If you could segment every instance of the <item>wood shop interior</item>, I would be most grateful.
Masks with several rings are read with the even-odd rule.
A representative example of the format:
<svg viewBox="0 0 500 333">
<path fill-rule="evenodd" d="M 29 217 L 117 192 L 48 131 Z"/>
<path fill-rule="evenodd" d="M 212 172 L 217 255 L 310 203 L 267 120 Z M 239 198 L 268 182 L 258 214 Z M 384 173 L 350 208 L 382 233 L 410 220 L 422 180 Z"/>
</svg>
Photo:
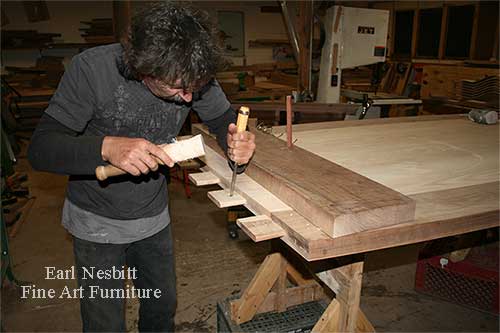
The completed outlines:
<svg viewBox="0 0 500 333">
<path fill-rule="evenodd" d="M 256 150 L 245 171 L 237 176 L 233 195 L 227 196 L 233 177 L 225 154 L 196 112 L 191 110 L 179 133 L 179 141 L 199 134 L 203 139 L 203 155 L 162 169 L 168 181 L 168 204 L 173 235 L 177 298 L 175 332 L 498 332 L 499 328 L 499 81 L 499 1 L 324 1 L 195 1 L 185 4 L 206 11 L 214 24 L 225 61 L 215 75 L 234 111 L 246 106 L 250 111 L 247 129 L 255 135 Z M 73 236 L 60 224 L 69 176 L 33 170 L 26 156 L 31 137 L 74 56 L 89 49 L 122 41 L 135 14 L 156 1 L 1 1 L 1 115 L 2 252 L 1 331 L 82 331 L 79 298 L 22 297 L 25 284 L 40 290 L 78 288 L 77 279 L 47 279 L 47 267 L 65 270 L 74 267 Z M 139 298 L 125 299 L 126 331 L 138 331 Z"/>
</svg>

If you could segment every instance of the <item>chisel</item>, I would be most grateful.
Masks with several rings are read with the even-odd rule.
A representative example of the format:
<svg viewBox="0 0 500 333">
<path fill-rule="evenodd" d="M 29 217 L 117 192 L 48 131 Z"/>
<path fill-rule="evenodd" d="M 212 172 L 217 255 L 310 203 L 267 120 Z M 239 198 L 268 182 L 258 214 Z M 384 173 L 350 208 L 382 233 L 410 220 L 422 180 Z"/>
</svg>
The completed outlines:
<svg viewBox="0 0 500 333">
<path fill-rule="evenodd" d="M 238 112 L 236 127 L 237 127 L 237 133 L 244 132 L 246 129 L 250 110 L 248 107 L 242 106 L 241 106 Z M 238 165 L 239 164 L 235 163 L 230 187 L 230 191 L 229 196 L 233 196 L 237 175 L 237 169 Z"/>
</svg>

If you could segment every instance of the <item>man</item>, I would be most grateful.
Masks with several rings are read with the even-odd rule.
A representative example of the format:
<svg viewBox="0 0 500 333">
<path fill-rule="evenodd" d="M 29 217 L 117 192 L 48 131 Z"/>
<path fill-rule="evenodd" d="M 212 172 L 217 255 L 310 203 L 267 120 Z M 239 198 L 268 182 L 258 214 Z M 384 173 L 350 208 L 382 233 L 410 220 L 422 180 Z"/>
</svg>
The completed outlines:
<svg viewBox="0 0 500 333">
<path fill-rule="evenodd" d="M 214 77 L 221 58 L 210 24 L 201 12 L 171 3 L 160 3 L 146 10 L 134 18 L 128 38 L 125 42 L 90 49 L 74 57 L 35 132 L 28 152 L 29 160 L 35 169 L 70 175 L 61 223 L 74 237 L 74 252 L 79 285 L 85 289 L 81 302 L 81 312 L 84 331 L 124 331 L 124 300 L 120 298 L 105 298 L 95 290 L 123 289 L 124 281 L 118 278 L 106 279 L 88 275 L 84 269 L 104 270 L 119 269 L 126 265 L 137 274 L 131 277 L 136 289 L 160 289 L 161 297 L 140 298 L 139 331 L 173 331 L 176 300 L 174 261 L 166 181 L 154 156 L 170 167 L 174 162 L 157 144 L 173 142 L 190 110 L 194 110 L 217 136 L 219 144 L 227 151 L 229 159 L 241 165 L 248 163 L 255 149 L 254 137 L 250 132 L 236 133 L 235 114 Z M 97 181 L 94 175 L 96 167 L 108 163 L 127 171 L 128 175 L 112 178 L 104 182 Z"/>
</svg>

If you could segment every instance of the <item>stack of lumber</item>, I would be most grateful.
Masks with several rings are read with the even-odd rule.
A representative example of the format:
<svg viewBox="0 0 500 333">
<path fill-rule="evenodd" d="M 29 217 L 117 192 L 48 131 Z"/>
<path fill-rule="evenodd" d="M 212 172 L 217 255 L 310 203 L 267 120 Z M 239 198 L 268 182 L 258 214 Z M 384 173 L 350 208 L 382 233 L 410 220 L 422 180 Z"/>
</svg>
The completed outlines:
<svg viewBox="0 0 500 333">
<path fill-rule="evenodd" d="M 101 18 L 99 19 L 92 19 L 90 22 L 86 21 L 81 21 L 80 23 L 89 27 L 85 28 L 80 28 L 82 38 L 88 43 L 103 43 L 101 44 L 111 43 L 115 42 L 115 39 L 113 25 L 113 20 L 110 18 Z"/>
<path fill-rule="evenodd" d="M 254 72 L 250 70 L 241 70 L 239 71 L 230 70 L 226 71 L 221 71 L 216 74 L 217 80 L 228 97 L 242 91 L 246 91 L 247 88 L 254 86 L 256 81 L 262 81 L 266 80 L 266 77 L 260 76 L 256 76 Z"/>
<path fill-rule="evenodd" d="M 64 74 L 65 68 L 63 63 L 64 57 L 50 56 L 43 56 L 39 58 L 38 57 L 36 67 L 45 71 L 46 77 L 45 81 L 40 85 L 46 85 L 50 87 L 57 87 L 62 76 Z"/>
<path fill-rule="evenodd" d="M 274 71 L 269 73 L 268 78 L 271 82 L 295 87 L 298 85 L 298 76 L 295 74 L 288 74 L 282 71 Z"/>
<path fill-rule="evenodd" d="M 342 88 L 361 91 L 373 91 L 375 90 L 372 83 L 373 70 L 367 66 L 363 66 L 350 69 L 346 69 L 342 70 Z"/>
<path fill-rule="evenodd" d="M 297 64 L 294 62 L 285 61 L 283 62 L 279 61 L 277 62 L 265 63 L 261 63 L 249 65 L 241 66 L 232 66 L 227 69 L 227 71 L 234 71 L 239 72 L 246 71 L 254 73 L 257 76 L 264 76 L 270 78 L 271 74 L 276 73 L 286 73 L 291 72 L 296 73 L 297 69 Z"/>
<path fill-rule="evenodd" d="M 483 79 L 474 81 L 472 80 L 461 80 L 461 97 L 465 100 L 472 100 L 486 103 L 487 104 L 493 106 L 498 109 L 499 105 L 500 91 L 500 84 L 499 86 L 500 76 L 490 76 Z"/>
<path fill-rule="evenodd" d="M 64 72 L 64 67 L 63 63 L 64 57 L 52 56 L 43 56 L 39 58 L 38 57 L 36 67 L 41 69 L 50 70 L 63 70 Z"/>
<path fill-rule="evenodd" d="M 43 56 L 37 59 L 36 66 L 30 67 L 26 67 L 6 66 L 5 68 L 9 73 L 9 75 L 5 77 L 9 84 L 17 83 L 29 87 L 41 87 L 45 86 L 50 87 L 57 87 L 58 84 L 64 72 L 63 57 L 49 56 Z"/>
<path fill-rule="evenodd" d="M 1 44 L 2 48 L 6 49 L 11 48 L 42 48 L 54 42 L 53 38 L 62 36 L 58 33 L 40 33 L 35 30 L 1 30 Z"/>
<path fill-rule="evenodd" d="M 257 39 L 255 40 L 249 40 L 249 47 L 252 48 L 275 47 L 278 46 L 291 46 L 290 40 L 286 39 Z M 314 39 L 313 42 L 313 48 L 315 49 L 319 49 L 320 41 L 319 39 Z"/>
<path fill-rule="evenodd" d="M 246 100 L 258 101 L 265 100 L 280 100 L 284 99 L 286 95 L 290 95 L 292 91 L 297 89 L 297 75 L 288 73 L 287 71 L 296 71 L 297 67 L 295 63 L 284 62 L 278 62 L 274 63 L 269 63 L 257 64 L 246 66 L 234 66 L 225 71 L 217 73 L 217 79 L 228 97 L 231 101 Z"/>
<path fill-rule="evenodd" d="M 290 40 L 282 39 L 257 39 L 255 40 L 249 40 L 249 48 L 264 48 L 268 47 L 285 46 L 289 46 L 291 45 L 289 41 Z"/>
<path fill-rule="evenodd" d="M 45 109 L 47 108 L 50 100 L 55 90 L 54 88 L 46 87 L 37 88 L 35 87 L 24 87 L 18 84 L 12 83 L 9 87 L 10 92 L 2 96 L 4 102 L 6 107 L 2 112 L 9 112 L 16 123 L 16 130 L 33 130 L 36 126 Z"/>
<path fill-rule="evenodd" d="M 462 113 L 471 108 L 489 108 L 498 109 L 498 90 L 499 72 L 498 68 L 485 68 L 479 67 L 435 65 L 426 65 L 423 70 L 422 80 L 421 97 L 424 102 L 424 108 L 427 112 L 436 113 Z"/>
<path fill-rule="evenodd" d="M 285 39 L 258 39 L 254 40 L 249 40 L 249 48 L 266 48 L 283 47 L 287 47 L 291 48 L 291 44 L 289 40 Z M 313 43 L 313 57 L 315 58 L 321 55 L 320 43 L 320 39 L 314 39 L 312 45 Z"/>
<path fill-rule="evenodd" d="M 499 71 L 495 68 L 483 68 L 477 67 L 457 66 L 435 65 L 425 65 L 423 71 L 423 79 L 421 93 L 421 98 L 442 97 L 453 99 L 458 99 L 461 95 L 461 80 L 480 80 L 490 76 L 499 76 Z"/>
</svg>

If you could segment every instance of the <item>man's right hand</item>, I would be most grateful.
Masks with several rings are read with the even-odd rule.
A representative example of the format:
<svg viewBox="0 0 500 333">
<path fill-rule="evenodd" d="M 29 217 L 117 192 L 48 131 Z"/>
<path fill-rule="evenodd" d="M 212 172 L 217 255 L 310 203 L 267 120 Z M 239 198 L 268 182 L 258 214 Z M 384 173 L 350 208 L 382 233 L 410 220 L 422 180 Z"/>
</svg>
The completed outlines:
<svg viewBox="0 0 500 333">
<path fill-rule="evenodd" d="M 102 159 L 119 168 L 135 176 L 142 174 L 146 174 L 150 171 L 156 171 L 158 168 L 158 162 L 155 157 L 162 161 L 166 165 L 173 168 L 174 162 L 161 148 L 147 140 L 140 138 L 132 138 L 105 136 L 103 142 L 101 151 Z"/>
</svg>

